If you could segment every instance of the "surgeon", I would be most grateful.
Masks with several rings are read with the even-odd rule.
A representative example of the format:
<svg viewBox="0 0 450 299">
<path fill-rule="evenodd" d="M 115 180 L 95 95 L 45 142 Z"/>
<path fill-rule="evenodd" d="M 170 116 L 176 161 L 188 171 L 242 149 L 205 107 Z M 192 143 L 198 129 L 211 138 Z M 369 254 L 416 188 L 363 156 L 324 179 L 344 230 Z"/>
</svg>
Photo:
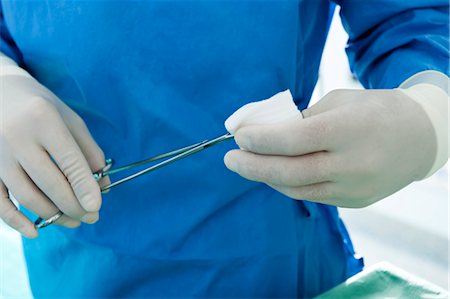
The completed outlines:
<svg viewBox="0 0 450 299">
<path fill-rule="evenodd" d="M 26 1 L 1 0 L 0 218 L 24 235 L 23 243 L 32 291 L 36 298 L 267 297 L 314 297 L 363 269 L 363 260 L 356 254 L 336 207 L 365 207 L 416 181 L 428 177 L 448 160 L 448 125 L 449 5 L 447 0 L 421 0 L 335 1 L 340 7 L 344 26 L 350 36 L 347 50 L 352 69 L 367 90 L 337 90 L 325 96 L 317 105 L 307 107 L 318 76 L 319 63 L 335 4 L 325 0 L 295 1 Z M 105 166 L 105 157 L 114 157 L 116 165 L 122 165 L 224 133 L 223 121 L 245 103 L 262 100 L 288 88 L 303 116 L 271 125 L 262 123 L 237 128 L 234 141 L 217 146 L 111 190 L 102 196 L 99 188 L 120 177 L 112 176 L 97 184 L 91 173 Z M 57 223 L 37 232 L 32 222 L 37 216 L 47 219 L 60 210 L 65 214 Z M 9 195 L 13 195 L 22 207 L 17 210 Z"/>
</svg>

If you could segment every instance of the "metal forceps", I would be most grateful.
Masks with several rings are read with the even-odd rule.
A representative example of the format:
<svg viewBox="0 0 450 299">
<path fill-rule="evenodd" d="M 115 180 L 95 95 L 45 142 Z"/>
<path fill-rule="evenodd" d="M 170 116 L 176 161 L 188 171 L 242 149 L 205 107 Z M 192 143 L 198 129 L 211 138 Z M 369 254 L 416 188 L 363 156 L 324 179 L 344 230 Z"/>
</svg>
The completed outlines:
<svg viewBox="0 0 450 299">
<path fill-rule="evenodd" d="M 105 167 L 100 170 L 93 173 L 94 178 L 98 181 L 103 177 L 123 171 L 158 160 L 166 159 L 162 161 L 130 175 L 101 188 L 102 193 L 116 186 L 143 175 L 163 167 L 210 147 L 227 140 L 234 138 L 232 134 L 228 133 L 210 140 L 205 140 L 201 142 L 182 148 L 165 153 L 140 161 L 116 168 L 112 168 L 113 164 L 113 159 L 107 159 Z M 47 219 L 39 217 L 34 223 L 36 229 L 44 228 L 58 220 L 63 214 L 60 210 L 59 212 Z"/>
</svg>

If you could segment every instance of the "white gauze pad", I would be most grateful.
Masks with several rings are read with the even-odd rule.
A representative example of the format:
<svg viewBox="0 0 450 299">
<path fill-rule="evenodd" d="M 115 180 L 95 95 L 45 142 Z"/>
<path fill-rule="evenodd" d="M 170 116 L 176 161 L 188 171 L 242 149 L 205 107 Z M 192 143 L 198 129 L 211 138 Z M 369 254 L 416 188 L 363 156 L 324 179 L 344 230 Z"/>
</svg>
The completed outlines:
<svg viewBox="0 0 450 299">
<path fill-rule="evenodd" d="M 232 134 L 241 127 L 251 125 L 260 125 L 273 124 L 285 121 L 295 117 L 303 117 L 294 102 L 291 94 L 289 90 L 284 91 L 276 94 L 268 99 L 256 102 L 254 102 L 244 105 L 231 115 L 225 122 L 226 129 Z"/>
</svg>

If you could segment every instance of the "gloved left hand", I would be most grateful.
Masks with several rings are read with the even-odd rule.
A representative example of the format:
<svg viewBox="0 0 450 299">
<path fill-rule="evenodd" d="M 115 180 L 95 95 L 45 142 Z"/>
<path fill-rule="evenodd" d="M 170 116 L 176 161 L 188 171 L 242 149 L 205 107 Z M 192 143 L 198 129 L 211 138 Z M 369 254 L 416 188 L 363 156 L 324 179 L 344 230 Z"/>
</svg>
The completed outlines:
<svg viewBox="0 0 450 299">
<path fill-rule="evenodd" d="M 282 193 L 294 199 L 304 199 L 342 207 L 365 207 L 395 192 L 416 180 L 422 179 L 432 168 L 437 149 L 436 135 L 429 118 L 420 105 L 399 89 L 392 90 L 338 90 L 331 92 L 315 105 L 303 111 L 304 119 L 300 117 L 276 124 L 244 126 L 235 132 L 235 140 L 242 150 L 231 150 L 225 157 L 225 164 L 231 170 L 248 179 L 265 183 Z"/>
</svg>

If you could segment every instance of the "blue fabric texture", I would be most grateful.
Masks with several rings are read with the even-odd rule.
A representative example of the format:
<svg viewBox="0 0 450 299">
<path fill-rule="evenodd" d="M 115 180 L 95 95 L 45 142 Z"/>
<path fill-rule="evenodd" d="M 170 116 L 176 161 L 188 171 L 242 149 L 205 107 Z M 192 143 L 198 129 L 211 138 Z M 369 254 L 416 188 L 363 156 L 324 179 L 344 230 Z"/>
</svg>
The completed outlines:
<svg viewBox="0 0 450 299">
<path fill-rule="evenodd" d="M 2 9 L 0 4 L 0 52 L 1 52 L 14 60 L 16 63 L 21 64 L 22 62 L 21 57 L 22 59 L 20 52 L 17 47 L 13 40 L 5 23 Z"/>
<path fill-rule="evenodd" d="M 224 133 L 223 120 L 246 102 L 266 98 L 282 90 L 290 88 L 300 109 L 306 108 L 317 79 L 321 55 L 333 9 L 328 1 L 68 1 L 16 1 L 2 0 L 2 51 L 19 59 L 30 73 L 62 99 L 84 119 L 93 135 L 108 157 L 113 157 L 118 166 Z M 291 200 L 262 184 L 247 181 L 226 170 L 221 157 L 234 146 L 231 141 L 118 187 L 105 195 L 99 223 L 72 230 L 54 226 L 44 229 L 37 240 L 23 240 L 32 290 L 36 298 L 236 297 L 309 297 L 325 291 L 362 269 L 362 259 L 356 257 L 349 236 L 335 208 L 306 201 Z M 445 42 L 448 38 L 442 24 L 448 21 L 442 1 L 423 0 L 393 1 L 378 6 L 379 1 L 341 1 L 345 25 L 350 34 L 349 56 L 355 71 L 367 87 L 394 87 L 404 78 L 421 69 L 442 69 L 446 67 Z M 423 25 L 433 32 L 427 35 Z"/>
<path fill-rule="evenodd" d="M 405 80 L 416 73 L 426 70 L 437 70 L 449 76 L 449 2 L 445 0 L 421 0 L 401 1 L 383 0 L 377 1 L 337 0 L 338 4 L 342 6 L 341 15 L 344 27 L 350 36 L 347 51 L 351 67 L 358 78 L 366 88 L 396 88 Z"/>
</svg>

